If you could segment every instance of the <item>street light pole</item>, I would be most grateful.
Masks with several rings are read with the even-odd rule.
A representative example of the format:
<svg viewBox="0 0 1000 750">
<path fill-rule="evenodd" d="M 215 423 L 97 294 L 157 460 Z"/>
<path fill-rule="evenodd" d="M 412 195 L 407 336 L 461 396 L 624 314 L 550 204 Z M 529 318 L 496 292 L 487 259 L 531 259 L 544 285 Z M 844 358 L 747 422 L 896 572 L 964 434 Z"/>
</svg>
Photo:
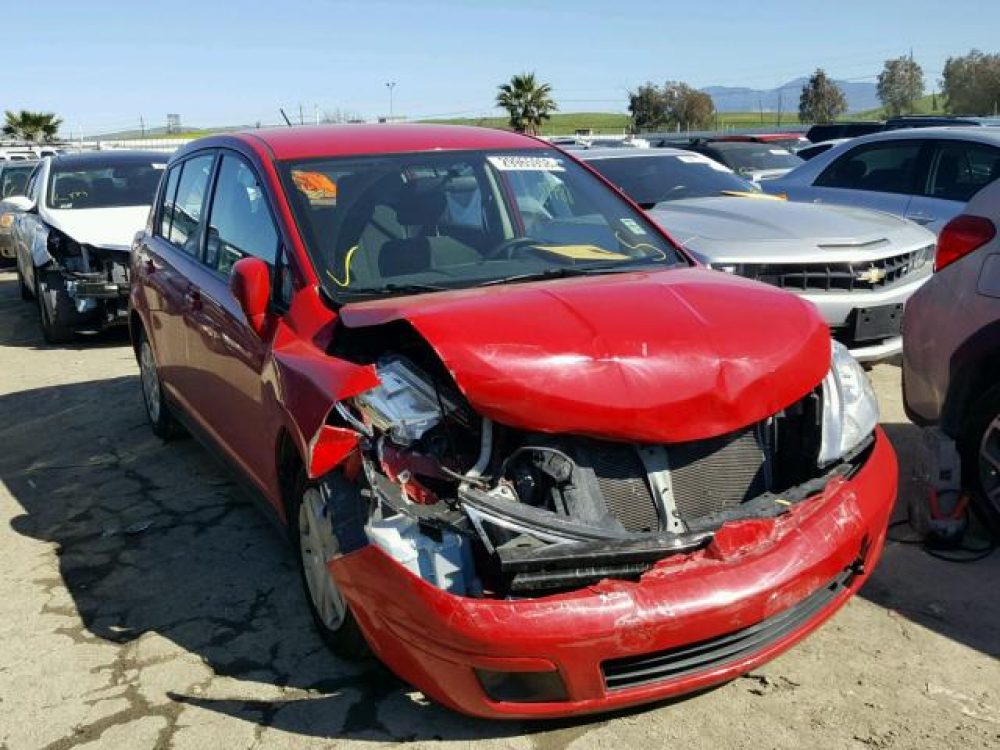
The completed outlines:
<svg viewBox="0 0 1000 750">
<path fill-rule="evenodd" d="M 388 90 L 389 94 L 389 106 L 387 122 L 392 122 L 393 116 L 393 91 L 396 85 L 396 81 L 392 81 L 385 84 Z"/>
</svg>

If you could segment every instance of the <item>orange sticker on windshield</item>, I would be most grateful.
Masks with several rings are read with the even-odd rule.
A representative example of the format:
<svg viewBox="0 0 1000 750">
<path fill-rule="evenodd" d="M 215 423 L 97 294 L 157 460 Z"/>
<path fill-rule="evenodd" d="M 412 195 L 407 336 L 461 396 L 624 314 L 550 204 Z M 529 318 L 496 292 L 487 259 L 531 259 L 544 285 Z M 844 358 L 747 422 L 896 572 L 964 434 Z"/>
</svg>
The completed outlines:
<svg viewBox="0 0 1000 750">
<path fill-rule="evenodd" d="M 310 171 L 292 170 L 292 179 L 297 188 L 308 198 L 311 203 L 319 205 L 336 205 L 337 193 L 337 186 L 328 176 L 320 172 Z"/>
</svg>

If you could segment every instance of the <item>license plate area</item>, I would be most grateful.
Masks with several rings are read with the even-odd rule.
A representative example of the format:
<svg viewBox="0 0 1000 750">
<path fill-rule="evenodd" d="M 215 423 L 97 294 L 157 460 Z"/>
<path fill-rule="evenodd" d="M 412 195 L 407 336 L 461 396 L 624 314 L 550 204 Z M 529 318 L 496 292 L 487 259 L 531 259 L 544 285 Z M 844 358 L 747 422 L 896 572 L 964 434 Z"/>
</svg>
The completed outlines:
<svg viewBox="0 0 1000 750">
<path fill-rule="evenodd" d="M 865 308 L 855 309 L 854 340 L 860 342 L 892 338 L 900 335 L 903 310 L 903 303 Z"/>
</svg>

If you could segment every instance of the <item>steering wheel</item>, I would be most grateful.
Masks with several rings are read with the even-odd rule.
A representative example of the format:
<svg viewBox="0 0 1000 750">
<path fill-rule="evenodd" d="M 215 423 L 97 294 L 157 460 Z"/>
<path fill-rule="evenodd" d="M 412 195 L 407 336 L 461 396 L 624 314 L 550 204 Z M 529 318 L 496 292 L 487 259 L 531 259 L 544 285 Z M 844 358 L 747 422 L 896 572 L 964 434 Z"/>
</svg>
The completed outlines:
<svg viewBox="0 0 1000 750">
<path fill-rule="evenodd" d="M 486 252 L 484 256 L 485 260 L 497 260 L 502 258 L 508 260 L 513 259 L 515 251 L 521 248 L 538 245 L 539 241 L 530 237 L 515 237 L 504 240 Z"/>
</svg>

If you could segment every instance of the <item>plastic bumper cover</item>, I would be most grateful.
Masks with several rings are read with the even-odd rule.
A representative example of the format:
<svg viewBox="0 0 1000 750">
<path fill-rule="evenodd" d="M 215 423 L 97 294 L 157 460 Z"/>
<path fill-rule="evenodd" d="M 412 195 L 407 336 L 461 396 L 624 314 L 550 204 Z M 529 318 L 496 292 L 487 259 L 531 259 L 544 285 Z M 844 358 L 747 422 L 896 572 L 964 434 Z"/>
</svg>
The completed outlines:
<svg viewBox="0 0 1000 750">
<path fill-rule="evenodd" d="M 666 558 L 636 582 L 610 580 L 570 593 L 529 600 L 470 599 L 453 596 L 412 575 L 372 545 L 331 562 L 330 568 L 375 652 L 395 672 L 433 698 L 457 710 L 479 716 L 516 718 L 583 714 L 659 700 L 725 682 L 777 656 L 828 619 L 863 584 L 880 555 L 896 493 L 897 471 L 894 451 L 880 428 L 868 459 L 851 478 L 834 480 L 821 492 L 776 519 L 741 521 L 725 525 L 705 550 Z M 558 672 L 564 691 L 561 700 L 492 700 L 483 687 L 483 673 Z M 721 657 L 701 668 L 688 669 L 645 680 L 620 680 L 621 666 L 684 656 L 706 644 L 722 645 Z M 742 645 L 725 658 L 725 648 L 737 642 Z"/>
</svg>

